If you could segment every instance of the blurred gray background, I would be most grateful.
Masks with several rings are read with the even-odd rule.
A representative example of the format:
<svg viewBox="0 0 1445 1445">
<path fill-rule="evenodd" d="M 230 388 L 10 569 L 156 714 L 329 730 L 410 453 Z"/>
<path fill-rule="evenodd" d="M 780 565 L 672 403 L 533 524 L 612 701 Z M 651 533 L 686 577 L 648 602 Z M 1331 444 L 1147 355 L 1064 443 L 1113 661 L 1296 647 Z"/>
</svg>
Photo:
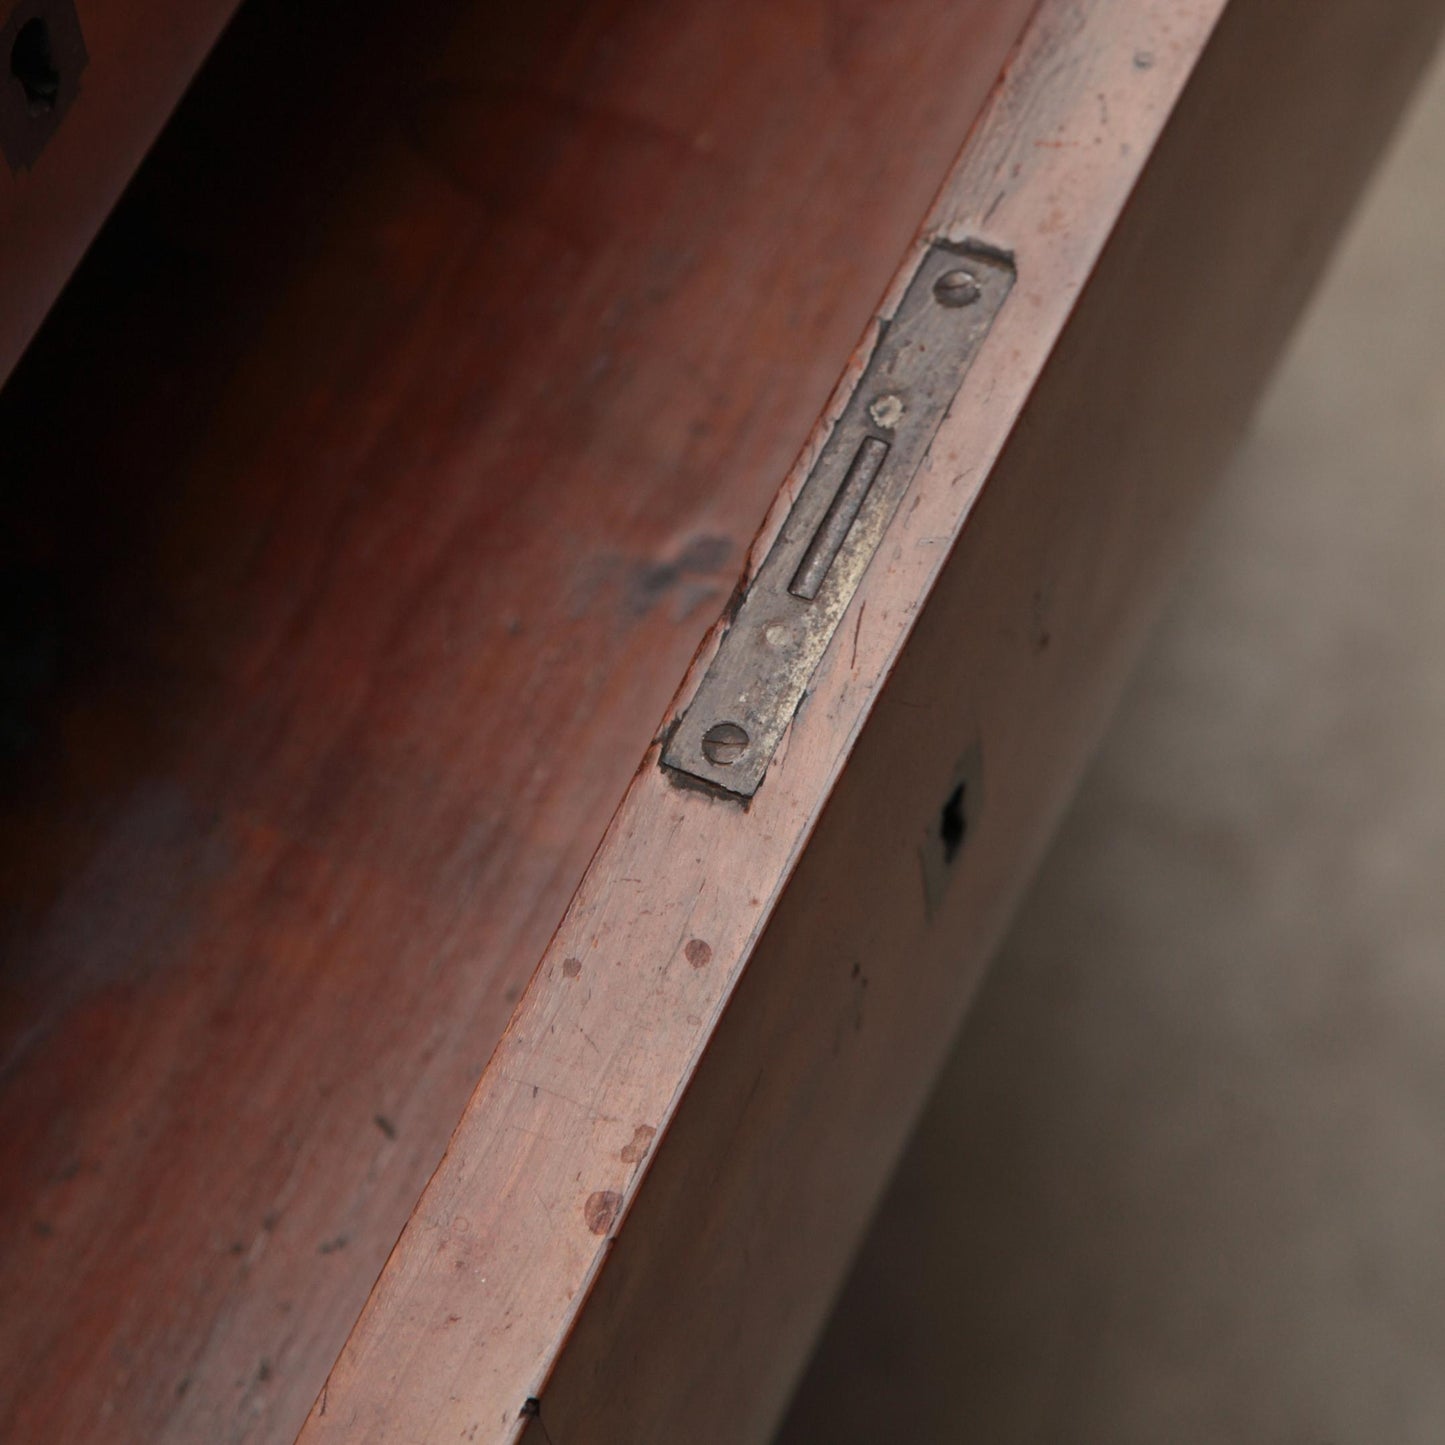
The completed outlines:
<svg viewBox="0 0 1445 1445">
<path fill-rule="evenodd" d="M 1300 333 L 1202 532 L 1169 614 L 973 1011 L 801 1389 L 778 1445 L 866 1442 L 1268 1442 L 1272 1445 L 1441 1445 L 1445 1440 L 1445 67 L 1437 62 Z"/>
</svg>

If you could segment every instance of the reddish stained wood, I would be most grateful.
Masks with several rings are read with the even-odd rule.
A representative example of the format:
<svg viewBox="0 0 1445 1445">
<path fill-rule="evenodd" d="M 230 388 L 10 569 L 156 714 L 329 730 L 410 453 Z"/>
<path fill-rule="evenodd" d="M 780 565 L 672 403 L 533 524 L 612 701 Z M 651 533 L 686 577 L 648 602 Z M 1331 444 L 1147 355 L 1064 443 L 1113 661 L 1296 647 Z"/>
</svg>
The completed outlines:
<svg viewBox="0 0 1445 1445">
<path fill-rule="evenodd" d="M 295 1433 L 433 1165 L 706 624 L 733 584 L 748 540 L 1022 24 L 1027 0 L 905 0 L 887 7 L 771 0 L 634 3 L 282 5 L 248 5 L 0 402 L 8 528 L 0 558 L 21 599 L 15 630 L 57 679 L 8 699 L 0 1040 L 0 1437 L 22 1441 L 287 1440 Z M 584 1259 L 620 1185 L 606 1178 L 578 1199 L 568 1257 Z M 645 1159 L 655 1121 L 638 1116 L 607 1145 L 621 1171 Z M 704 932 L 682 968 L 708 994 L 720 972 L 719 940 Z M 582 994 L 600 985 L 599 960 L 581 943 L 560 976 Z"/>
<path fill-rule="evenodd" d="M 953 1023 L 1098 726 L 1201 491 L 1237 430 L 1440 23 L 1435 0 L 1399 5 L 1387 31 L 1369 6 L 1235 0 L 1205 53 L 1223 3 L 1049 3 L 933 220 L 938 229 L 1014 245 L 1021 278 L 863 588 L 853 637 L 836 642 L 786 748 L 750 810 L 673 788 L 650 766 L 639 775 L 302 1436 L 305 1441 L 543 1440 L 761 1441 Z M 970 864 L 936 903 L 918 883 L 918 865 L 957 767 L 981 743 L 985 774 Z M 621 1152 L 638 1120 L 660 1132 L 643 1170 Z M 597 1191 L 623 1196 L 604 1241 L 591 1237 Z M 708 968 L 688 967 L 687 939 L 708 942 Z M 1175 103 L 1202 52 L 1206 57 L 1176 114 Z"/>
<path fill-rule="evenodd" d="M 77 7 L 88 56 L 77 97 L 31 168 L 14 171 L 0 157 L 0 383 L 10 372 L 235 8 L 236 0 L 208 0 L 161 4 L 154 0 L 79 0 Z M 0 84 L 14 85 L 9 54 L 0 56 Z M 13 7 L 6 5 L 0 18 L 8 19 Z"/>
</svg>

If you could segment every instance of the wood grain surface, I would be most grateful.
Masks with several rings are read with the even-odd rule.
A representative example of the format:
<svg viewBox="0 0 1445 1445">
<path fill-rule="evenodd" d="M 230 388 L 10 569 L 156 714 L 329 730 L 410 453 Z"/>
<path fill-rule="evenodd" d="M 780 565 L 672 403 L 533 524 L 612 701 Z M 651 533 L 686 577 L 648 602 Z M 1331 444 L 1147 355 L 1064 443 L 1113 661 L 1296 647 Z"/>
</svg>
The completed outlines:
<svg viewBox="0 0 1445 1445">
<path fill-rule="evenodd" d="M 763 1441 L 985 958 L 1099 729 L 1204 490 L 1231 445 L 1440 26 L 1435 0 L 1396 4 L 1385 27 L 1372 3 L 1063 0 L 1043 6 L 926 232 L 983 238 L 1014 250 L 1020 277 L 752 807 L 673 787 L 648 758 L 310 1419 L 303 1440 L 324 1441 L 730 1442 Z M 943 816 L 961 780 L 971 800 L 961 853 L 933 886 Z M 806 466 L 796 470 L 764 535 L 774 528 Z"/>
<path fill-rule="evenodd" d="M 735 584 L 747 545 L 1026 19 L 1027 0 L 904 0 L 887 6 L 807 0 L 309 4 L 259 0 L 243 10 L 0 399 L 3 613 L 0 1076 L 0 1439 L 22 1442 L 286 1441 L 294 1436 L 431 1171 L 704 630 Z M 601 1182 L 586 1221 L 559 1235 L 570 1277 L 596 1253 L 613 1183 Z M 709 992 L 732 965 L 718 936 L 718 968 L 682 965 Z M 610 1154 L 646 1152 L 641 1113 Z"/>
<path fill-rule="evenodd" d="M 74 99 L 32 163 L 13 168 L 0 156 L 0 383 L 7 377 L 235 9 L 236 0 L 78 0 L 74 7 L 84 40 L 85 60 Z M 26 0 L 0 5 L 0 24 L 46 8 Z M 0 85 L 13 90 L 18 85 L 8 51 L 0 57 Z M 68 88 L 75 81 L 66 73 L 60 82 Z"/>
</svg>

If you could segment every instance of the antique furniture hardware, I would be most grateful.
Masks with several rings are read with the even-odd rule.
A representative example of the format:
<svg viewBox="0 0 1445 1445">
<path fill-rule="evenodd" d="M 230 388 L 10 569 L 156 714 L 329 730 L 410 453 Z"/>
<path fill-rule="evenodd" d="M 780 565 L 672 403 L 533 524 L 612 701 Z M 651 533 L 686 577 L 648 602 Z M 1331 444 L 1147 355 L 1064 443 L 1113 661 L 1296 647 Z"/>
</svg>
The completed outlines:
<svg viewBox="0 0 1445 1445">
<path fill-rule="evenodd" d="M 784 524 L 744 597 L 694 697 L 662 753 L 663 768 L 745 800 L 754 796 L 880 541 L 1014 282 L 1014 267 L 1007 253 L 979 243 L 938 243 L 928 247 L 893 316 L 883 323 L 871 357 L 823 447 Z"/>
</svg>

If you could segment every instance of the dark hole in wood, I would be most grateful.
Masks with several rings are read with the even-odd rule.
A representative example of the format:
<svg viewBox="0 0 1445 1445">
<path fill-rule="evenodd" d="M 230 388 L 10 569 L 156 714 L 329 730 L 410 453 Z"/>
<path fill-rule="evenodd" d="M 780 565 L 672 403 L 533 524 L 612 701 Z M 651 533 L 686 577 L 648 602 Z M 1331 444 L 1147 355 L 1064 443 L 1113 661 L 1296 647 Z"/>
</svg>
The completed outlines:
<svg viewBox="0 0 1445 1445">
<path fill-rule="evenodd" d="M 952 792 L 943 807 L 940 820 L 940 838 L 943 846 L 945 862 L 952 863 L 963 843 L 967 826 L 964 808 L 965 796 L 965 785 L 960 783 Z"/>
<path fill-rule="evenodd" d="M 23 87 L 31 114 L 42 113 L 53 109 L 59 93 L 60 75 L 53 61 L 49 28 L 43 18 L 33 17 L 21 26 L 12 45 L 10 60 L 11 74 Z"/>
</svg>

